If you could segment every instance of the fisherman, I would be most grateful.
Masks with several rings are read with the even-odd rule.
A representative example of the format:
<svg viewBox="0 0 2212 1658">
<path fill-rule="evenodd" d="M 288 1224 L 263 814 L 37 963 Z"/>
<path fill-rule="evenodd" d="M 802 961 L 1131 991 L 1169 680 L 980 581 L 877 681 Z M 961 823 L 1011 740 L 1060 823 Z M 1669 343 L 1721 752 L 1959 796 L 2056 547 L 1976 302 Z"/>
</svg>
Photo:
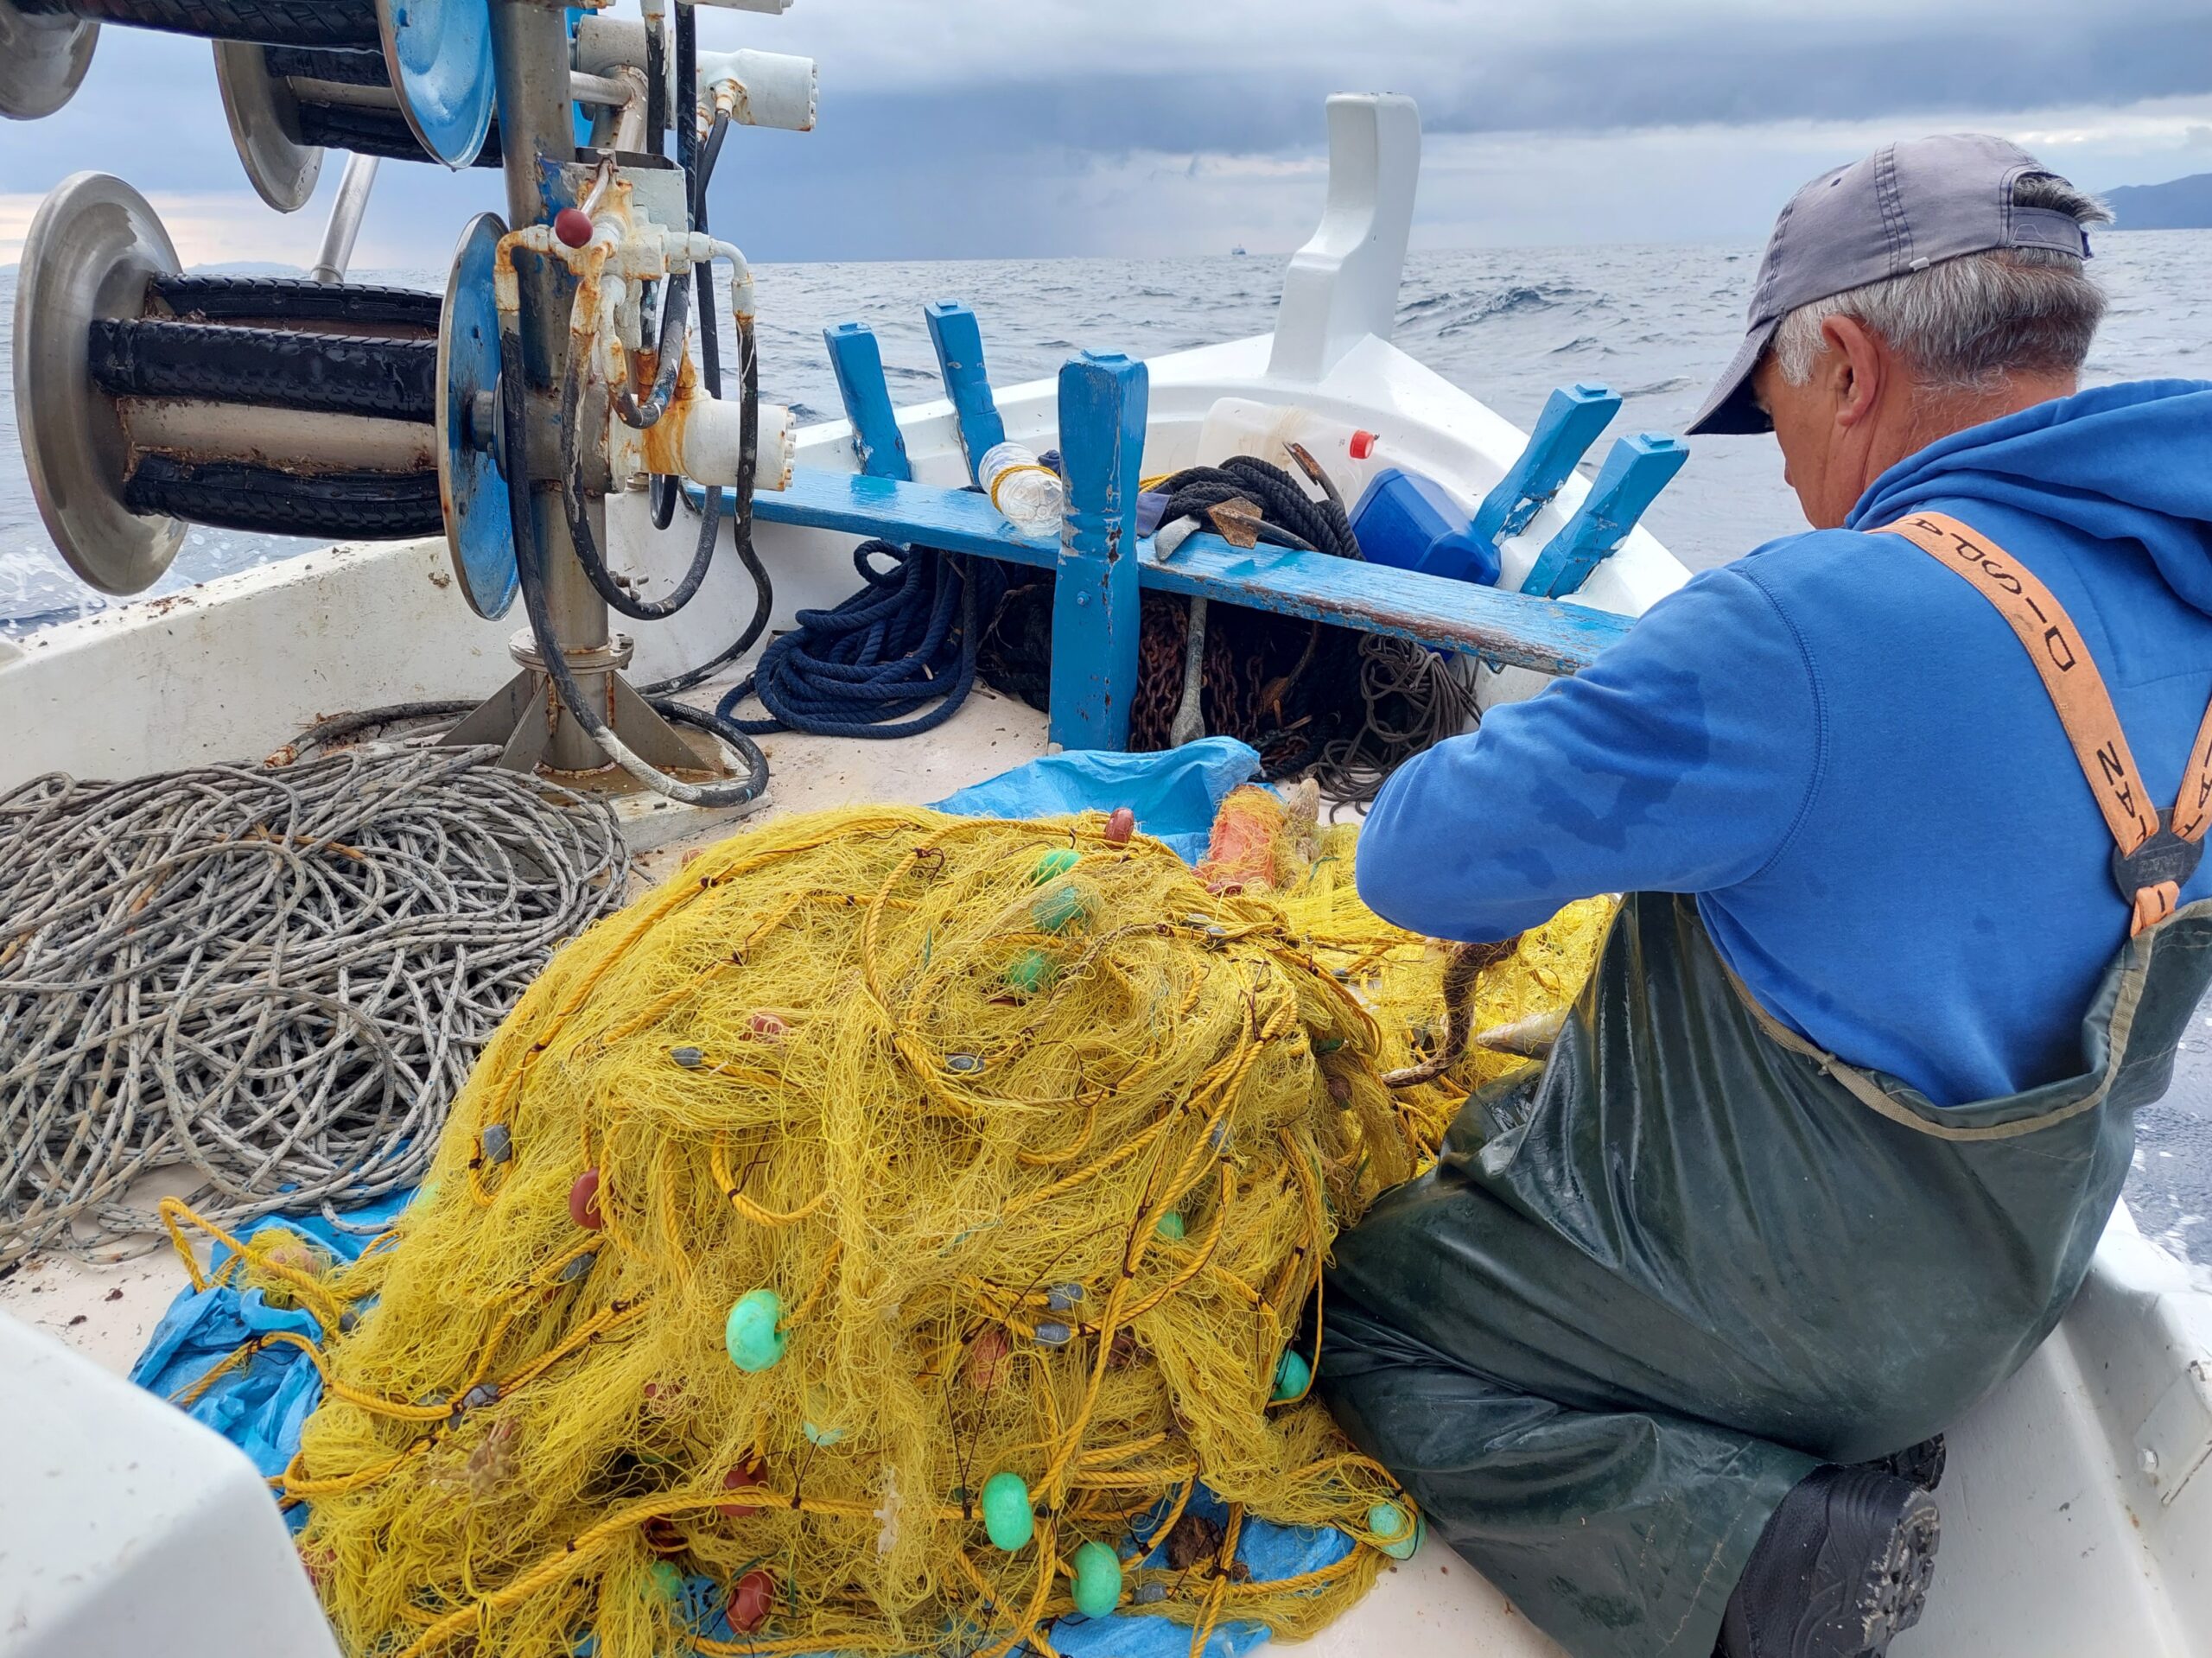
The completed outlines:
<svg viewBox="0 0 2212 1658">
<path fill-rule="evenodd" d="M 2212 976 L 2212 868 L 2199 867 L 2212 782 L 2212 384 L 2170 380 L 2076 388 L 2106 300 L 2084 265 L 2101 205 L 2000 139 L 1957 135 L 1897 143 L 1807 184 L 1779 217 L 1759 267 L 1745 340 L 1690 430 L 1774 434 L 1811 528 L 1693 579 L 1586 670 L 1403 765 L 1380 796 L 1360 843 L 1359 890 L 1381 914 L 1431 936 L 1499 942 L 1588 894 L 1627 893 L 1592 981 L 1548 1058 L 1470 1100 L 1432 1173 L 1396 1191 L 1336 1247 L 1319 1384 L 1349 1432 L 1402 1477 L 1434 1528 L 1576 1658 L 1860 1658 L 1918 1620 L 1939 1536 L 1933 1439 L 2020 1366 L 2066 1311 L 2123 1187 L 2136 1108 L 2165 1091 L 2177 1041 Z"/>
</svg>

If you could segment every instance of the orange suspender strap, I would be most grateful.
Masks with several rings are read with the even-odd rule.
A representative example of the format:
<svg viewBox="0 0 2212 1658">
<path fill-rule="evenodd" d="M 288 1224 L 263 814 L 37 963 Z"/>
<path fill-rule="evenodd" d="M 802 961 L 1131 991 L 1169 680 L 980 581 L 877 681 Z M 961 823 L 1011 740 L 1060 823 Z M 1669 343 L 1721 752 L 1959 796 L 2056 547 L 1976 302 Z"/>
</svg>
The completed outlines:
<svg viewBox="0 0 2212 1658">
<path fill-rule="evenodd" d="M 1904 537 L 1968 581 L 2000 612 L 2030 653 L 2118 848 L 2113 873 L 2133 910 L 2132 936 L 2158 924 L 2177 907 L 2180 885 L 2193 874 L 2212 816 L 2212 708 L 2199 729 L 2177 804 L 2169 815 L 2155 811 L 2100 672 L 2068 613 L 2038 579 L 1999 548 L 1958 520 L 1943 514 L 1923 511 L 1874 530 Z"/>
</svg>

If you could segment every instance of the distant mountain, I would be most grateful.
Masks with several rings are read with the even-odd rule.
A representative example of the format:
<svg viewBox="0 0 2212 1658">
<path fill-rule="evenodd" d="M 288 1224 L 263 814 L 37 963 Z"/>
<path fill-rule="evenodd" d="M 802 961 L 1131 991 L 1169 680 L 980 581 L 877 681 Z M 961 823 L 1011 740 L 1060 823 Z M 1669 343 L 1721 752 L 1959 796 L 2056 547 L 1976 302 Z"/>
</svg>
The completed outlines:
<svg viewBox="0 0 2212 1658">
<path fill-rule="evenodd" d="M 2159 184 L 2115 188 L 2104 193 L 2118 219 L 2115 228 L 2131 230 L 2212 228 L 2212 172 L 2183 177 Z"/>
</svg>

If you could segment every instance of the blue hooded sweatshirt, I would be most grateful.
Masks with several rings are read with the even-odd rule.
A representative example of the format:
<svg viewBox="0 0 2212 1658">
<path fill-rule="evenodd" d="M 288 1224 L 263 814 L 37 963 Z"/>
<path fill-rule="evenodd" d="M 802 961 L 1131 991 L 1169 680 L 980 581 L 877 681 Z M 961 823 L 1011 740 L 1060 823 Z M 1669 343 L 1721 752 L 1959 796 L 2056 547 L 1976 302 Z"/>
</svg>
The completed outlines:
<svg viewBox="0 0 2212 1658">
<path fill-rule="evenodd" d="M 2099 387 L 1948 436 L 1885 472 L 1839 530 L 1788 536 L 1686 584 L 1588 669 L 1402 765 L 1379 797 L 1358 846 L 1358 886 L 1372 908 L 1432 937 L 1491 941 L 1541 923 L 1569 899 L 1615 890 L 1692 893 L 1718 950 L 1765 1009 L 1831 1053 L 1912 1083 L 1941 1106 L 2001 1096 L 2081 1071 L 2080 1023 L 2102 973 L 2126 939 L 2130 913 L 2109 872 L 2113 843 L 2030 657 L 1998 611 L 1962 578 L 1903 538 L 1870 532 L 1915 510 L 1960 518 L 2034 571 L 2071 615 L 2101 669 L 2154 804 L 2169 809 L 2212 692 L 2212 383 L 2157 381 Z M 2181 895 L 2212 897 L 2212 857 Z"/>
</svg>

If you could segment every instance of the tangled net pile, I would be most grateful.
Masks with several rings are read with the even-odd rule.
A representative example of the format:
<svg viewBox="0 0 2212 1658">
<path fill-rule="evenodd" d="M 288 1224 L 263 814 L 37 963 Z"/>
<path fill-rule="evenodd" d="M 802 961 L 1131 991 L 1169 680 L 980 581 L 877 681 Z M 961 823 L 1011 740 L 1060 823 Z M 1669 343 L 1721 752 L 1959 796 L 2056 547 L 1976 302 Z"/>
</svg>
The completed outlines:
<svg viewBox="0 0 2212 1658">
<path fill-rule="evenodd" d="M 1224 1617 L 1310 1632 L 1356 1598 L 1413 1522 L 1392 1481 L 1336 1436 L 1296 1339 L 1334 1233 L 1427 1156 L 1459 1095 L 1447 1083 L 1393 1096 L 1378 1074 L 1420 1051 L 1421 1028 L 1362 999 L 1395 988 L 1437 1019 L 1438 952 L 1359 910 L 1350 886 L 1351 829 L 1322 831 L 1249 790 L 1198 875 L 1142 836 L 1122 844 L 1102 816 L 1023 824 L 867 807 L 780 821 L 727 842 L 559 954 L 484 1053 L 417 1203 L 356 1265 L 330 1268 L 262 1239 L 245 1246 L 241 1280 L 308 1307 L 337 1337 L 314 1354 L 327 1389 L 280 1489 L 310 1507 L 300 1547 L 351 1653 L 493 1655 L 704 1653 L 1051 1653 L 1051 1624 L 1096 1591 L 1192 1626 L 1194 1653 Z M 1248 1582 L 1236 1555 L 1245 1516 L 1344 1531 L 1358 1542 L 1335 1565 L 1286 1581 Z M 1603 920 L 1586 917 L 1523 955 L 1574 975 Z M 1229 1506 L 1225 1529 L 1180 1527 L 1199 1481 Z M 1509 1014 L 1533 982 L 1518 964 L 1494 976 Z M 1197 1535 L 1166 1570 L 1141 1564 L 1155 1543 Z"/>
<path fill-rule="evenodd" d="M 442 1121 L 484 1042 L 556 947 L 620 900 L 627 862 L 610 813 L 485 764 L 488 752 L 359 750 L 287 768 L 217 765 L 111 785 L 41 776 L 0 797 L 0 1267 L 41 1248 L 112 1261 L 146 1248 L 156 1216 L 125 1196 L 138 1176 L 184 1164 L 201 1182 L 190 1200 L 213 1221 L 232 1224 L 280 1210 L 353 1207 L 420 1180 Z"/>
</svg>

